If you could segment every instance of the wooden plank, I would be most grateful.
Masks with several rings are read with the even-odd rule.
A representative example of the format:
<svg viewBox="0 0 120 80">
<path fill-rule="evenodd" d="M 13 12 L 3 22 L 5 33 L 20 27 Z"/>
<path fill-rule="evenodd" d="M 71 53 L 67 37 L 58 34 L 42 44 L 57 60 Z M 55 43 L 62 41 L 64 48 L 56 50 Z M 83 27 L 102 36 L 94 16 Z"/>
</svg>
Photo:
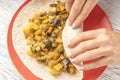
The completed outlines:
<svg viewBox="0 0 120 80">
<path fill-rule="evenodd" d="M 0 79 L 3 80 L 25 80 L 21 74 L 19 74 L 19 73 L 15 68 L 13 64 L 10 59 L 7 48 L 7 32 L 8 26 L 13 15 L 17 9 L 24 1 L 25 0 L 1 0 L 0 3 L 0 16 L 1 14 L 0 21 L 0 32 L 1 36 L 0 37 L 0 62 L 1 60 L 0 65 Z M 101 0 L 99 4 L 108 16 L 111 22 L 114 29 L 120 30 L 120 14 L 119 16 L 120 12 L 120 0 Z M 120 79 L 120 66 L 110 66 L 104 73 L 98 80 L 116 80 Z"/>
</svg>

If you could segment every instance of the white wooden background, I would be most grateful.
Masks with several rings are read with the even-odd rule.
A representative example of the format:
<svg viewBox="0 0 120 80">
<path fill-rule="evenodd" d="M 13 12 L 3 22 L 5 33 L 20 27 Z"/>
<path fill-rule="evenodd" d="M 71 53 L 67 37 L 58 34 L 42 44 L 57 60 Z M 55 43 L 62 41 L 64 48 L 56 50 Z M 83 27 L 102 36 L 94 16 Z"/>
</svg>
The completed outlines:
<svg viewBox="0 0 120 80">
<path fill-rule="evenodd" d="M 25 0 L 0 0 L 0 80 L 25 80 L 23 76 L 18 72 L 11 61 L 11 59 L 10 59 L 7 47 L 7 33 L 9 24 L 13 15 L 18 8 Z M 119 31 L 120 29 L 120 0 L 101 0 L 99 4 L 103 9 L 108 16 L 111 22 L 114 29 L 115 30 Z M 98 79 L 101 80 L 120 80 L 120 66 L 109 66 L 102 76 Z"/>
</svg>

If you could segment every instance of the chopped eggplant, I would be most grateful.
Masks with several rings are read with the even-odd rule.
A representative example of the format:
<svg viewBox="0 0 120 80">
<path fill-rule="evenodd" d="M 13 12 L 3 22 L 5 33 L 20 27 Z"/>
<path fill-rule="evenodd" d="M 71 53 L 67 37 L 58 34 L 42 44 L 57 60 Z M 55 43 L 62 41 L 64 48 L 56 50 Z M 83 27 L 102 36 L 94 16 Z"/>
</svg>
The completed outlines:
<svg viewBox="0 0 120 80">
<path fill-rule="evenodd" d="M 56 7 L 58 5 L 56 4 L 50 4 L 50 7 Z"/>
<path fill-rule="evenodd" d="M 56 25 L 60 23 L 60 19 L 56 18 L 55 17 L 54 24 L 55 25 Z"/>
<path fill-rule="evenodd" d="M 67 59 L 63 59 L 62 63 L 64 64 L 62 65 L 66 65 L 70 62 L 69 59 L 65 58 Z"/>
<path fill-rule="evenodd" d="M 60 75 L 60 73 L 66 71 L 71 74 L 74 74 L 76 71 L 75 67 L 72 64 L 67 57 L 63 47 L 62 36 L 62 31 L 65 25 L 66 19 L 68 18 L 68 14 L 65 8 L 65 2 L 57 1 L 59 3 L 55 4 L 50 4 L 48 11 L 41 12 L 37 14 L 36 14 L 31 18 L 29 19 L 29 23 L 26 28 L 24 28 L 23 32 L 26 39 L 27 39 L 27 43 L 30 48 L 27 53 L 30 56 L 36 59 L 38 61 L 36 62 L 42 63 L 46 66 L 48 66 L 51 70 L 50 69 L 50 74 L 55 75 Z"/>
<path fill-rule="evenodd" d="M 46 46 L 47 49 L 50 49 L 51 47 L 52 46 L 50 41 L 49 40 L 45 40 L 45 42 L 44 42 Z"/>
</svg>

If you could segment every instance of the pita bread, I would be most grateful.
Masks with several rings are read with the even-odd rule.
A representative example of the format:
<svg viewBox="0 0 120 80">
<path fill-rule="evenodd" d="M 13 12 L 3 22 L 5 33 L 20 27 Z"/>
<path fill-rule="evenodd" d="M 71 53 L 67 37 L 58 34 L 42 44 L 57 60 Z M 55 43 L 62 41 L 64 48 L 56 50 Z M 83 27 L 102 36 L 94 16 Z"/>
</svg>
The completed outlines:
<svg viewBox="0 0 120 80">
<path fill-rule="evenodd" d="M 35 14 L 41 12 L 39 11 L 47 10 L 48 7 L 51 2 L 51 0 L 33 0 L 22 9 L 16 18 L 16 19 L 13 26 L 12 35 L 13 45 L 16 51 L 18 56 L 19 56 L 21 60 L 28 69 L 35 75 L 40 78 L 44 80 L 81 80 L 83 76 L 82 72 L 77 71 L 76 74 L 73 75 L 66 73 L 63 72 L 62 74 L 58 76 L 54 76 L 49 73 L 49 68 L 46 66 L 42 64 L 38 64 L 35 59 L 27 55 L 27 52 L 29 48 L 30 47 L 26 45 L 26 40 L 24 36 L 23 31 L 24 27 L 28 24 L 29 17 L 30 18 Z"/>
</svg>

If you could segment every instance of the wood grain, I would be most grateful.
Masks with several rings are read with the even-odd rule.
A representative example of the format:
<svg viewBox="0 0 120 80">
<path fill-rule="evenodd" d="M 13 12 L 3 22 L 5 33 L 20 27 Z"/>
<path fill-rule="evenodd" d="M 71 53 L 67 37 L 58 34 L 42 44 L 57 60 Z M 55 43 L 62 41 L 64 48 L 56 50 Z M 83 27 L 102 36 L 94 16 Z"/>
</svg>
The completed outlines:
<svg viewBox="0 0 120 80">
<path fill-rule="evenodd" d="M 0 20 L 0 35 L 1 33 L 0 40 L 0 79 L 3 80 L 25 80 L 23 76 L 17 71 L 12 62 L 9 56 L 9 54 L 7 48 L 7 33 L 9 24 L 11 19 L 13 15 L 17 9 L 25 0 L 0 0 L 0 17 L 1 15 Z M 108 16 L 111 22 L 114 29 L 115 30 L 119 31 L 120 29 L 120 14 L 119 16 L 120 12 L 120 0 L 101 0 L 99 3 L 99 4 Z M 109 66 L 106 71 L 105 71 L 103 75 L 102 74 L 98 80 L 119 80 L 120 78 L 120 66 Z"/>
</svg>

